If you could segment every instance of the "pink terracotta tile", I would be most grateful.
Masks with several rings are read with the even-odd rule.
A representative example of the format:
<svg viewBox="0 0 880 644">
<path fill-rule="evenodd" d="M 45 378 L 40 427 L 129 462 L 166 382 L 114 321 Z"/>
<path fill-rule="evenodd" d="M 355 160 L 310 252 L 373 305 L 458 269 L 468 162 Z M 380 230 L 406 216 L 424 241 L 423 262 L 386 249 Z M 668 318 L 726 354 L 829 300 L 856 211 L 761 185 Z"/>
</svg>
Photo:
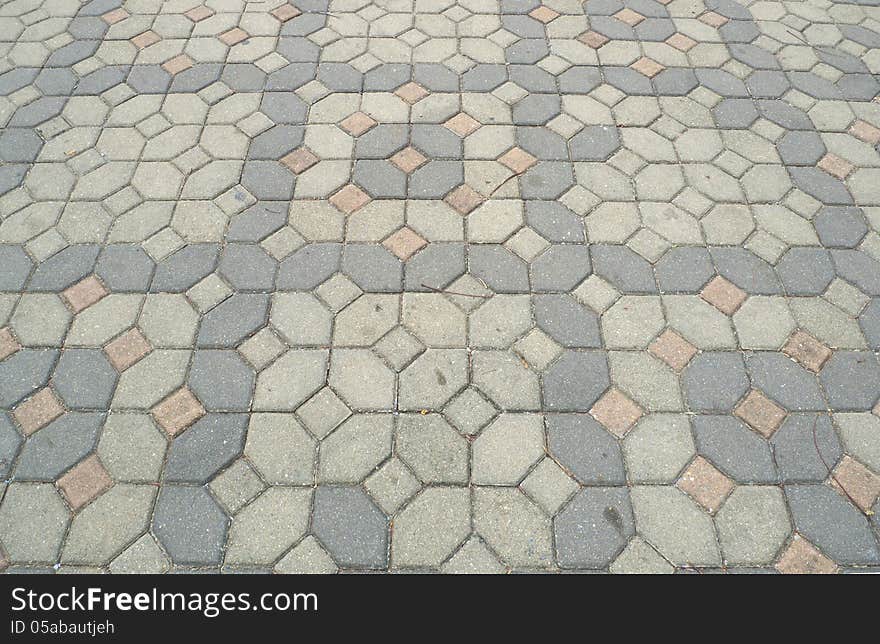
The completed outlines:
<svg viewBox="0 0 880 644">
<path fill-rule="evenodd" d="M 66 302 L 68 306 L 74 313 L 78 313 L 99 301 L 109 294 L 109 292 L 100 280 L 94 275 L 90 275 L 62 292 L 62 297 Z"/>
<path fill-rule="evenodd" d="M 709 512 L 715 514 L 735 487 L 735 483 L 716 468 L 711 463 L 701 456 L 697 456 L 691 464 L 682 474 L 676 486 L 686 493 Z"/>
<path fill-rule="evenodd" d="M 775 566 L 778 571 L 784 574 L 833 574 L 837 572 L 838 568 L 836 564 L 822 553 L 808 541 L 796 533 L 791 542 L 780 557 Z"/>
<path fill-rule="evenodd" d="M 172 394 L 152 408 L 151 412 L 158 425 L 172 438 L 178 435 L 204 415 L 206 411 L 196 397 L 184 386 Z"/>
<path fill-rule="evenodd" d="M 13 417 L 25 435 L 30 435 L 44 427 L 64 414 L 64 408 L 61 402 L 50 387 L 45 387 L 28 399 L 18 405 L 13 412 Z"/>
<path fill-rule="evenodd" d="M 79 463 L 58 479 L 57 484 L 74 512 L 93 500 L 112 486 L 113 481 L 97 456 L 93 454 Z"/>
<path fill-rule="evenodd" d="M 610 388 L 593 406 L 589 412 L 592 417 L 617 437 L 622 437 L 628 432 L 644 413 L 642 408 L 617 388 Z"/>
<path fill-rule="evenodd" d="M 136 328 L 132 328 L 119 336 L 105 346 L 104 350 L 111 364 L 117 371 L 122 372 L 138 362 L 150 352 L 152 347 L 140 330 Z"/>
</svg>

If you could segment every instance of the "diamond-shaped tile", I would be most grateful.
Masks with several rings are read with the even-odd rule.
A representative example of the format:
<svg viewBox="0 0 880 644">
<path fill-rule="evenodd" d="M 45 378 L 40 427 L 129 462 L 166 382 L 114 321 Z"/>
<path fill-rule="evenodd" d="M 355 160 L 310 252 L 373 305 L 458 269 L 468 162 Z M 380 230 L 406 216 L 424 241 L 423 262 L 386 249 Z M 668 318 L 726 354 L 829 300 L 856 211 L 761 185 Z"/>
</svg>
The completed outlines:
<svg viewBox="0 0 880 644">
<path fill-rule="evenodd" d="M 21 347 L 11 331 L 8 327 L 0 328 L 0 361 L 1 361 L 17 352 Z"/>
<path fill-rule="evenodd" d="M 727 315 L 731 315 L 737 311 L 747 297 L 746 293 L 731 282 L 720 276 L 715 276 L 704 288 L 701 293 L 701 297 L 719 310 Z"/>
<path fill-rule="evenodd" d="M 394 94 L 411 105 L 416 103 L 430 94 L 430 92 L 417 82 L 408 82 L 397 89 Z"/>
<path fill-rule="evenodd" d="M 315 292 L 332 311 L 338 312 L 361 295 L 363 292 L 351 279 L 342 274 L 336 274 L 316 288 Z"/>
<path fill-rule="evenodd" d="M 656 61 L 647 57 L 642 57 L 629 66 L 632 68 L 647 77 L 652 78 L 665 69 L 665 67 Z"/>
<path fill-rule="evenodd" d="M 362 135 L 376 125 L 377 121 L 365 113 L 359 111 L 352 114 L 340 122 L 339 126 L 351 135 L 356 137 Z"/>
<path fill-rule="evenodd" d="M 482 125 L 469 115 L 463 112 L 459 113 L 447 120 L 443 125 L 448 129 L 460 137 L 464 138 L 478 129 Z"/>
<path fill-rule="evenodd" d="M 62 292 L 62 297 L 73 312 L 78 313 L 101 300 L 106 296 L 109 292 L 100 280 L 94 275 L 90 275 Z"/>
<path fill-rule="evenodd" d="M 752 390 L 736 408 L 734 414 L 766 438 L 770 437 L 779 427 L 787 415 L 786 410 L 781 407 L 757 390 Z"/>
<path fill-rule="evenodd" d="M 632 27 L 636 26 L 645 20 L 645 16 L 629 8 L 625 8 L 614 14 L 613 17 Z"/>
<path fill-rule="evenodd" d="M 139 34 L 129 40 L 134 45 L 139 49 L 143 49 L 162 40 L 153 30 L 149 30 Z"/>
<path fill-rule="evenodd" d="M 466 184 L 462 185 L 450 192 L 445 198 L 445 202 L 461 214 L 465 215 L 471 212 L 486 199 Z"/>
<path fill-rule="evenodd" d="M 427 245 L 426 241 L 414 231 L 408 227 L 403 227 L 384 240 L 383 245 L 386 248 L 404 262 L 421 249 Z"/>
<path fill-rule="evenodd" d="M 689 363 L 691 359 L 697 352 L 697 348 L 673 330 L 667 329 L 649 345 L 648 350 L 651 354 L 664 362 L 675 371 L 679 372 Z"/>
<path fill-rule="evenodd" d="M 181 54 L 174 57 L 162 64 L 162 66 L 170 75 L 175 75 L 192 67 L 193 63 L 192 59 L 185 54 Z"/>
<path fill-rule="evenodd" d="M 113 340 L 104 347 L 104 351 L 113 367 L 120 372 L 126 370 L 147 355 L 151 349 L 151 345 L 138 328 L 132 328 Z"/>
<path fill-rule="evenodd" d="M 862 120 L 858 120 L 849 128 L 849 133 L 853 136 L 865 142 L 873 144 L 880 143 L 880 129 Z"/>
<path fill-rule="evenodd" d="M 589 412 L 591 416 L 617 437 L 621 437 L 626 434 L 644 413 L 642 408 L 617 388 L 610 388 L 593 406 Z"/>
<path fill-rule="evenodd" d="M 736 484 L 717 469 L 708 461 L 701 456 L 697 456 L 691 464 L 682 474 L 676 486 L 689 495 L 698 503 L 711 513 L 715 513 L 734 488 Z"/>
<path fill-rule="evenodd" d="M 834 562 L 823 554 L 814 546 L 800 535 L 795 534 L 791 542 L 779 559 L 775 567 L 780 573 L 787 574 L 835 574 L 838 568 Z"/>
<path fill-rule="evenodd" d="M 518 175 L 523 173 L 537 162 L 536 158 L 527 152 L 518 147 L 514 147 L 497 159 L 501 163 Z"/>
<path fill-rule="evenodd" d="M 497 416 L 499 412 L 476 390 L 469 387 L 445 406 L 444 414 L 451 424 L 457 428 L 460 433 L 469 436 L 473 436 L 477 434 Z"/>
<path fill-rule="evenodd" d="M 271 11 L 270 14 L 283 23 L 288 21 L 298 16 L 302 13 L 299 9 L 289 4 L 284 4 Z"/>
<path fill-rule="evenodd" d="M 880 477 L 859 461 L 845 454 L 834 471 L 834 477 L 829 481 L 835 489 L 841 490 L 860 507 L 863 512 L 869 512 L 880 495 Z"/>
<path fill-rule="evenodd" d="M 112 25 L 122 21 L 131 16 L 127 11 L 121 8 L 118 8 L 105 13 L 101 17 L 106 23 Z"/>
<path fill-rule="evenodd" d="M 401 371 L 421 353 L 424 348 L 420 341 L 401 326 L 396 326 L 374 345 L 374 349 L 376 353 L 390 364 L 396 371 Z"/>
<path fill-rule="evenodd" d="M 544 238 L 534 231 L 531 227 L 526 226 L 521 229 L 504 243 L 504 247 L 513 252 L 529 263 L 550 246 L 550 243 Z"/>
<path fill-rule="evenodd" d="M 71 508 L 75 511 L 95 499 L 113 485 L 113 480 L 96 455 L 92 454 L 83 460 L 57 480 L 57 484 Z"/>
<path fill-rule="evenodd" d="M 385 512 L 391 514 L 395 512 L 410 498 L 421 489 L 421 484 L 400 459 L 392 458 L 365 480 L 364 486 Z"/>
<path fill-rule="evenodd" d="M 218 36 L 219 40 L 228 46 L 233 46 L 245 40 L 249 37 L 248 33 L 239 27 L 236 27 L 225 32 Z"/>
<path fill-rule="evenodd" d="M 716 28 L 720 27 L 729 22 L 728 18 L 712 11 L 708 11 L 699 16 L 697 19 L 705 24 Z"/>
<path fill-rule="evenodd" d="M 562 353 L 562 347 L 541 330 L 536 328 L 519 341 L 514 344 L 514 349 L 530 367 L 542 371 Z"/>
<path fill-rule="evenodd" d="M 680 32 L 676 32 L 665 41 L 667 44 L 683 52 L 687 52 L 688 51 L 698 44 L 695 40 Z"/>
<path fill-rule="evenodd" d="M 324 387 L 297 409 L 296 413 L 307 429 L 318 439 L 322 439 L 351 415 L 351 411 L 348 407 L 336 394 L 330 387 Z"/>
<path fill-rule="evenodd" d="M 170 395 L 164 400 L 153 407 L 151 412 L 156 422 L 172 439 L 206 414 L 205 409 L 188 388 L 183 387 Z"/>
<path fill-rule="evenodd" d="M 528 15 L 534 19 L 544 24 L 548 24 L 557 18 L 560 14 L 556 11 L 544 5 L 541 5 L 531 11 Z"/>
<path fill-rule="evenodd" d="M 577 40 L 589 47 L 595 49 L 599 49 L 609 42 L 609 38 L 602 34 L 592 30 L 589 30 L 584 32 L 577 37 Z"/>
<path fill-rule="evenodd" d="M 59 399 L 50 387 L 45 387 L 28 399 L 18 405 L 13 412 L 13 417 L 25 435 L 30 435 L 44 427 L 64 413 L 64 409 Z"/>
<path fill-rule="evenodd" d="M 286 345 L 277 337 L 269 327 L 265 327 L 240 344 L 237 351 L 259 372 L 287 349 Z"/>
<path fill-rule="evenodd" d="M 312 153 L 311 151 L 304 147 L 300 147 L 281 158 L 280 162 L 292 172 L 298 175 L 314 165 L 319 162 L 319 158 Z"/>
<path fill-rule="evenodd" d="M 821 169 L 835 177 L 842 180 L 848 176 L 854 167 L 850 162 L 832 153 L 829 153 L 821 158 L 817 165 Z"/>
<path fill-rule="evenodd" d="M 200 5 L 184 13 L 187 18 L 194 22 L 199 22 L 212 16 L 215 12 L 207 6 Z"/>
<path fill-rule="evenodd" d="M 393 155 L 389 160 L 402 171 L 409 174 L 425 163 L 428 159 L 413 147 L 409 146 Z"/>
<path fill-rule="evenodd" d="M 799 330 L 793 333 L 786 344 L 783 348 L 783 352 L 807 369 L 815 373 L 819 372 L 826 361 L 831 357 L 832 353 L 831 349 L 812 336 L 803 331 Z"/>
<path fill-rule="evenodd" d="M 346 214 L 350 214 L 358 210 L 371 201 L 371 198 L 363 190 L 352 184 L 348 184 L 329 198 L 330 203 Z"/>
</svg>

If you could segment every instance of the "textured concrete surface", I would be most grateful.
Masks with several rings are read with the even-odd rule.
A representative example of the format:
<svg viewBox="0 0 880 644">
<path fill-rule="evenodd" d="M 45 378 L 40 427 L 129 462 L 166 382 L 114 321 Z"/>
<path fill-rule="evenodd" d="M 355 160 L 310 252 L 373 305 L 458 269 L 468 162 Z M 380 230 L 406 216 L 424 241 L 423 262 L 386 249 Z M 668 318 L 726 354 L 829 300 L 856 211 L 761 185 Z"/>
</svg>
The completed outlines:
<svg viewBox="0 0 880 644">
<path fill-rule="evenodd" d="M 658 0 L 309 0 L 250 2 L 235 0 L 11 0 L 0 5 L 0 567 L 12 571 L 166 572 L 171 570 L 325 572 L 359 569 L 458 572 L 601 570 L 615 573 L 708 570 L 831 572 L 880 568 L 880 154 L 880 9 L 875 1 Z"/>
</svg>

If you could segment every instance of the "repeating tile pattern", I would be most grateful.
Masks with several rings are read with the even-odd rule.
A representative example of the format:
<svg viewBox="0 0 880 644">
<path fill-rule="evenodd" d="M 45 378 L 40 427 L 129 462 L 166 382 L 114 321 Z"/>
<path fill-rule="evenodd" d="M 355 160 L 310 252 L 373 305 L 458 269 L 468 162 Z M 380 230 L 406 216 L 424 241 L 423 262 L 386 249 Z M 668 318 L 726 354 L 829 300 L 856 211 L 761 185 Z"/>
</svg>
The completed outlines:
<svg viewBox="0 0 880 644">
<path fill-rule="evenodd" d="M 880 568 L 880 8 L 867 0 L 649 0 L 245 1 L 20 0 L 0 6 L 0 565 L 13 572 L 41 570 L 333 572 L 351 570 L 478 572 L 593 570 L 658 573 L 702 569 L 831 572 Z"/>
</svg>

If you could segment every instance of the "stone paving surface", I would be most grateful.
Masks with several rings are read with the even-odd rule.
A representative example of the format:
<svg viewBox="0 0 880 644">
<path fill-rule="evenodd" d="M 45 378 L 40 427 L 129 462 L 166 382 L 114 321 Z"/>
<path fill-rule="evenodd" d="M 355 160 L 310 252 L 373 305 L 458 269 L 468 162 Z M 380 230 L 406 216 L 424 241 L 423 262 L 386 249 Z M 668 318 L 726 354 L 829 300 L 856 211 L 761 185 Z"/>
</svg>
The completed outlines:
<svg viewBox="0 0 880 644">
<path fill-rule="evenodd" d="M 2 0 L 0 18 L 0 558 L 9 571 L 390 571 L 495 572 L 540 570 L 833 572 L 880 567 L 880 102 L 880 7 L 876 1 L 634 0 L 293 0 L 167 0 Z"/>
</svg>

